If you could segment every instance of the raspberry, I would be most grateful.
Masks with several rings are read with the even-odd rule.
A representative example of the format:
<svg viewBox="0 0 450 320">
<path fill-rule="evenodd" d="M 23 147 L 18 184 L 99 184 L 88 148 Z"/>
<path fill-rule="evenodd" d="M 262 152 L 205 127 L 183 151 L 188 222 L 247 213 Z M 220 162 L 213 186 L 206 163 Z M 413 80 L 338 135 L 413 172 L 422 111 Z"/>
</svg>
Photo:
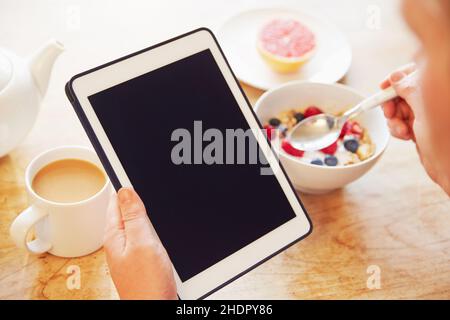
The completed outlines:
<svg viewBox="0 0 450 320">
<path fill-rule="evenodd" d="M 337 141 L 335 142 L 329 146 L 321 150 L 321 152 L 322 152 L 329 155 L 334 155 L 336 153 L 338 146 Z"/>
<path fill-rule="evenodd" d="M 307 118 L 313 116 L 318 115 L 323 113 L 318 107 L 314 106 L 311 106 L 307 108 L 304 113 L 304 117 Z"/>
<path fill-rule="evenodd" d="M 266 132 L 266 134 L 268 138 L 270 141 L 274 139 L 275 137 L 275 128 L 270 125 L 265 125 L 264 128 Z"/>
<path fill-rule="evenodd" d="M 354 121 L 347 121 L 344 125 L 343 127 L 340 135 L 340 139 L 342 139 L 347 135 L 354 135 L 359 138 L 362 136 L 363 132 L 363 130 L 359 123 Z"/>
<path fill-rule="evenodd" d="M 282 149 L 287 153 L 290 155 L 297 157 L 303 157 L 304 153 L 304 151 L 299 150 L 293 147 L 287 140 L 283 140 L 282 145 Z"/>
<path fill-rule="evenodd" d="M 351 133 L 352 126 L 353 126 L 352 122 L 346 121 L 341 131 L 340 138 L 341 139 L 342 139 L 347 135 Z"/>
<path fill-rule="evenodd" d="M 363 130 L 361 126 L 360 126 L 358 122 L 354 122 L 351 130 L 351 133 L 357 136 L 361 136 L 363 134 Z"/>
</svg>

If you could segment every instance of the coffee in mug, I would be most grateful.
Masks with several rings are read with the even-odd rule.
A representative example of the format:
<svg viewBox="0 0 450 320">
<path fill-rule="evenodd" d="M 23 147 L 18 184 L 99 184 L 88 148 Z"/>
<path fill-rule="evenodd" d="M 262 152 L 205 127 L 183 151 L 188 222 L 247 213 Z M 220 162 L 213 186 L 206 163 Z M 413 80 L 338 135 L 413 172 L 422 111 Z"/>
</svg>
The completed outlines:
<svg viewBox="0 0 450 320">
<path fill-rule="evenodd" d="M 30 201 L 30 206 L 18 215 L 10 227 L 10 234 L 17 246 L 25 249 L 31 253 L 38 254 L 46 252 L 62 257 L 77 257 L 89 254 L 102 247 L 107 209 L 112 192 L 111 185 L 95 152 L 90 148 L 75 146 L 67 146 L 53 149 L 41 154 L 31 161 L 26 170 L 25 177 L 25 183 Z M 28 234 L 34 229 L 35 238 L 30 242 Z"/>
<path fill-rule="evenodd" d="M 78 202 L 89 198 L 95 195 L 102 189 L 106 182 L 106 178 L 102 170 L 92 163 L 81 159 L 64 159 L 49 163 L 41 169 L 35 176 L 32 183 L 32 189 L 41 197 L 47 200 L 60 203 L 69 203 Z"/>
</svg>

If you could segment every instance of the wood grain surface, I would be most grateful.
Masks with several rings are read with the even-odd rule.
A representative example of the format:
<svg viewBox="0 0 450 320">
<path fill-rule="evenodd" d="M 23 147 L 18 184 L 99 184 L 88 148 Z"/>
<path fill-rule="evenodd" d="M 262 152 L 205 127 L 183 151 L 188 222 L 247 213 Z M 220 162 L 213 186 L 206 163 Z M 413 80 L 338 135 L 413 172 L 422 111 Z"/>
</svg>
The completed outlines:
<svg viewBox="0 0 450 320">
<path fill-rule="evenodd" d="M 449 299 L 450 292 L 450 200 L 424 173 L 412 143 L 392 140 L 380 163 L 364 177 L 344 189 L 322 196 L 300 195 L 313 221 L 315 232 L 310 236 L 210 297 L 217 299 L 257 298 L 296 299 L 369 299 L 390 298 Z M 102 250 L 81 259 L 64 259 L 50 255 L 32 256 L 16 248 L 9 237 L 9 227 L 12 221 L 28 204 L 24 183 L 24 170 L 31 159 L 39 153 L 54 146 L 73 144 L 90 145 L 64 94 L 63 85 L 73 74 L 199 26 L 208 26 L 214 29 L 228 17 L 240 11 L 261 5 L 260 1 L 65 1 L 46 1 L 2 0 L 0 4 L 0 30 L 0 44 L 24 56 L 52 36 L 65 43 L 67 50 L 56 63 L 48 92 L 35 126 L 24 142 L 7 156 L 0 158 L 0 299 L 118 299 Z M 345 32 L 353 48 L 354 58 L 352 66 L 343 82 L 365 93 L 375 92 L 378 84 L 391 69 L 409 61 L 416 49 L 416 42 L 403 24 L 398 8 L 398 1 L 386 0 L 303 1 L 284 1 L 284 5 L 315 12 L 332 21 Z M 81 289 L 70 290 L 67 285 L 69 266 L 78 266 L 81 271 Z M 367 288 L 367 268 L 376 265 L 381 273 L 381 289 Z M 381 12 L 379 28 L 372 28 L 367 24 L 368 14 L 375 8 Z M 253 104 L 262 92 L 244 85 L 245 91 Z M 78 12 L 79 20 L 72 21 L 74 12 Z M 268 0 L 265 6 L 281 3 Z"/>
</svg>

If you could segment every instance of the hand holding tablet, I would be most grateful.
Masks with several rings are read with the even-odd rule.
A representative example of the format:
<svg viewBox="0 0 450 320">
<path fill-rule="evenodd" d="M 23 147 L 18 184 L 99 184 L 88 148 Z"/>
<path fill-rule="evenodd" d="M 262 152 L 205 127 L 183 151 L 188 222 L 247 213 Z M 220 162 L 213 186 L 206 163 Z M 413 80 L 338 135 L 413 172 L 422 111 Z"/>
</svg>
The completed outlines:
<svg viewBox="0 0 450 320">
<path fill-rule="evenodd" d="M 146 207 L 133 189 L 121 188 L 116 196 L 111 199 L 107 213 L 104 247 L 110 273 L 120 298 L 128 300 L 146 300 L 150 299 L 163 300 L 173 300 L 178 298 L 170 260 L 147 216 Z"/>
<path fill-rule="evenodd" d="M 172 262 L 179 297 L 183 299 L 203 298 L 247 272 L 310 233 L 311 225 L 306 213 L 267 140 L 261 133 L 261 127 L 211 32 L 205 29 L 200 29 L 93 69 L 73 77 L 66 87 L 66 91 L 115 188 L 133 186 L 146 206 L 148 215 Z M 256 153 L 259 161 L 253 161 Z"/>
</svg>

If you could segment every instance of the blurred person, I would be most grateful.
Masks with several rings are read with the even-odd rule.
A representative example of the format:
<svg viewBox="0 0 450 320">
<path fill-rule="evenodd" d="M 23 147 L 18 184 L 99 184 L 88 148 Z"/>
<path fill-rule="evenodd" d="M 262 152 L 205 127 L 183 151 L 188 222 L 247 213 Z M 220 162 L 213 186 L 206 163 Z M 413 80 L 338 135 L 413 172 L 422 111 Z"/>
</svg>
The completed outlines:
<svg viewBox="0 0 450 320">
<path fill-rule="evenodd" d="M 450 196 L 450 36 L 450 0 L 403 0 L 403 12 L 407 22 L 420 41 L 421 47 L 416 58 L 416 63 L 408 65 L 392 73 L 381 85 L 383 89 L 393 86 L 400 97 L 383 105 L 383 109 L 392 135 L 402 140 L 412 140 L 415 144 L 422 163 L 429 176 Z"/>
</svg>

